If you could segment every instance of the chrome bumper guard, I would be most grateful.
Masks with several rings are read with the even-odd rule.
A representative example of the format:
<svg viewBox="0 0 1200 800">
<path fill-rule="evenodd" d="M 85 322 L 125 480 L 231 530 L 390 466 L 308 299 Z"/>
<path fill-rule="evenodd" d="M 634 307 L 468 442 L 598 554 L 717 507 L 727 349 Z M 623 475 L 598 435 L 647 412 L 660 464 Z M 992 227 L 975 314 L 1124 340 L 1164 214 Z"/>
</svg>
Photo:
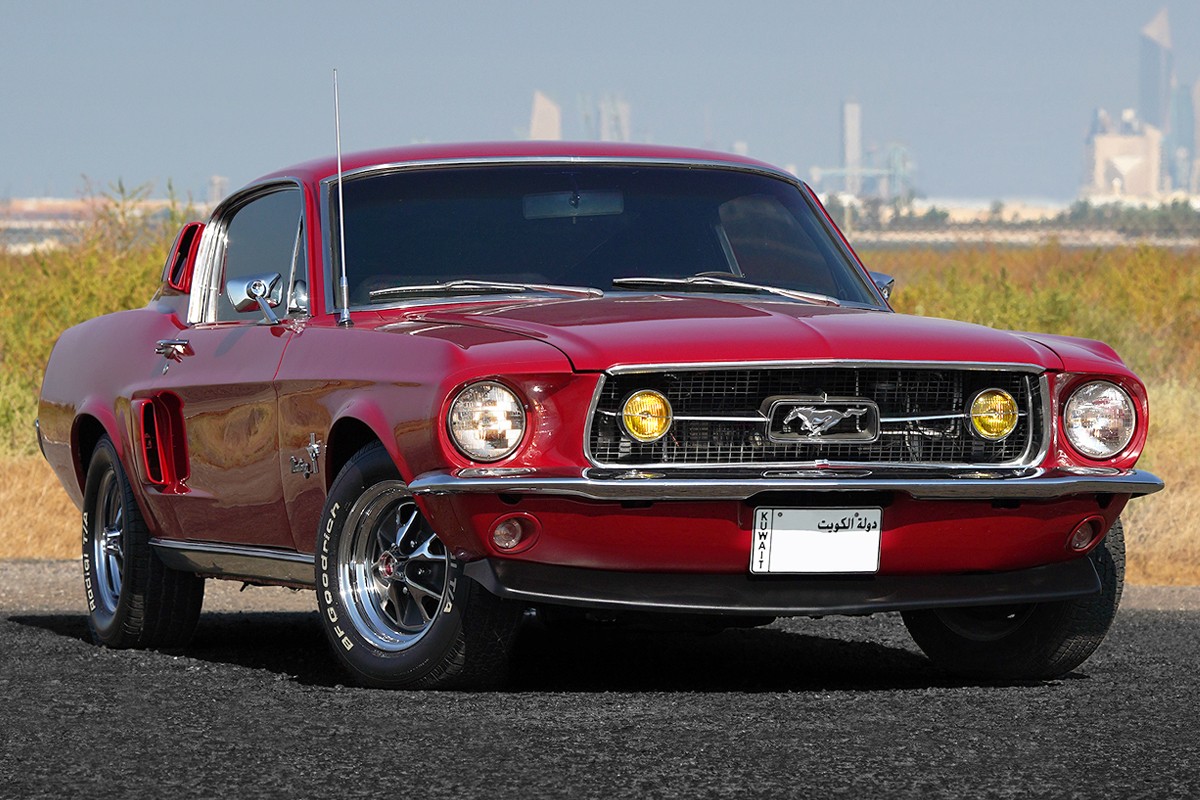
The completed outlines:
<svg viewBox="0 0 1200 800">
<path fill-rule="evenodd" d="M 1088 596 L 1100 591 L 1101 582 L 1089 558 L 1081 557 L 1072 561 L 1009 572 L 979 574 L 880 576 L 857 578 L 614 572 L 495 559 L 467 563 L 465 574 L 497 596 L 535 604 L 563 605 L 603 610 L 765 616 L 855 615 L 892 611 L 1059 601 Z"/>
<path fill-rule="evenodd" d="M 490 494 L 551 495 L 602 501 L 702 501 L 745 500 L 766 492 L 840 493 L 847 492 L 896 492 L 927 500 L 1044 500 L 1080 494 L 1147 495 L 1163 489 L 1162 479 L 1141 470 L 1050 471 L 1037 469 L 914 476 L 878 475 L 862 470 L 847 472 L 811 470 L 800 477 L 765 477 L 761 475 L 730 477 L 689 477 L 637 471 L 583 470 L 577 475 L 540 476 L 537 470 L 478 469 L 430 472 L 419 476 L 408 487 L 416 495 Z"/>
</svg>

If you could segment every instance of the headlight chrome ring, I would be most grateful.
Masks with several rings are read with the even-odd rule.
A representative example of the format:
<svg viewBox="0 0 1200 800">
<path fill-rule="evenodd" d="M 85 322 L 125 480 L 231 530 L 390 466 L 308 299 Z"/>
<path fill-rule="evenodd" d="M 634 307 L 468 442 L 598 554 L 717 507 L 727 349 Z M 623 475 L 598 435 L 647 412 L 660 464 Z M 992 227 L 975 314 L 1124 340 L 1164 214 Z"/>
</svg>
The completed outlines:
<svg viewBox="0 0 1200 800">
<path fill-rule="evenodd" d="M 1082 455 L 1093 460 L 1105 460 L 1120 454 L 1132 441 L 1137 425 L 1137 413 L 1134 401 L 1126 391 L 1112 382 L 1100 380 L 1084 383 L 1073 391 L 1063 408 L 1062 423 L 1066 438 L 1074 449 Z"/>
<path fill-rule="evenodd" d="M 461 390 L 450 405 L 447 421 L 451 439 L 459 450 L 470 459 L 481 462 L 494 462 L 511 455 L 521 443 L 526 427 L 526 416 L 522 402 L 512 390 L 497 381 L 482 381 L 470 385 Z"/>
</svg>

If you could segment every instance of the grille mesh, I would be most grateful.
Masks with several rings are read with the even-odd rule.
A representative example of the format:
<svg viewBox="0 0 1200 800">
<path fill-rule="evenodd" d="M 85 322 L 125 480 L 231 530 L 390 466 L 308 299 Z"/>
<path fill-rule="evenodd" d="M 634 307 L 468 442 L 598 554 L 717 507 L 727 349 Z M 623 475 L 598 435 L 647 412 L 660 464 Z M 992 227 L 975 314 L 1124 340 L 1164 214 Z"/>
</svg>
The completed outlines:
<svg viewBox="0 0 1200 800">
<path fill-rule="evenodd" d="M 607 376 L 593 418 L 589 444 L 592 458 L 597 465 L 622 466 L 800 464 L 821 461 L 840 463 L 963 465 L 994 465 L 1010 463 L 1037 453 L 1043 434 L 1039 380 L 1033 375 L 1017 372 L 927 368 L 823 367 L 813 368 L 685 370 Z M 768 398 L 779 396 L 861 398 L 877 403 L 882 421 L 879 439 L 872 443 L 852 442 L 784 443 L 769 441 L 761 409 Z M 987 442 L 973 435 L 966 419 L 888 422 L 888 418 L 961 414 L 977 392 L 990 388 L 1002 388 L 1016 399 L 1022 415 L 1015 431 L 1002 442 Z M 619 421 L 620 406 L 632 392 L 649 388 L 663 393 L 670 402 L 676 419 L 666 437 L 650 444 L 636 443 L 622 432 Z M 678 419 L 690 416 L 715 417 L 754 417 L 757 421 L 694 421 Z"/>
</svg>

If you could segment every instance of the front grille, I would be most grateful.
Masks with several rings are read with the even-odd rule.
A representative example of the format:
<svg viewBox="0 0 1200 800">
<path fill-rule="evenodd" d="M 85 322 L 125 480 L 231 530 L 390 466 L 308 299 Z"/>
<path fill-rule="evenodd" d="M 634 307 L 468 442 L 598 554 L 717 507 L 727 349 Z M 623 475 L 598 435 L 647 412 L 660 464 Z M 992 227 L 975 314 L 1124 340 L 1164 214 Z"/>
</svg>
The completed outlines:
<svg viewBox="0 0 1200 800">
<path fill-rule="evenodd" d="M 1040 381 L 1036 374 L 1004 370 L 922 367 L 845 367 L 686 369 L 606 375 L 599 394 L 589 436 L 590 458 L 597 466 L 731 466 L 828 464 L 870 464 L 972 466 L 1023 465 L 1038 453 L 1045 435 Z M 774 442 L 767 436 L 767 418 L 763 410 L 769 398 L 856 398 L 877 404 L 880 422 L 877 441 Z M 646 388 L 661 392 L 670 401 L 675 419 L 667 436 L 653 443 L 638 443 L 625 434 L 620 423 L 620 408 L 629 394 Z M 989 442 L 972 434 L 966 408 L 977 393 L 988 388 L 1002 388 L 1015 398 L 1022 413 L 1015 431 L 1001 442 Z"/>
</svg>

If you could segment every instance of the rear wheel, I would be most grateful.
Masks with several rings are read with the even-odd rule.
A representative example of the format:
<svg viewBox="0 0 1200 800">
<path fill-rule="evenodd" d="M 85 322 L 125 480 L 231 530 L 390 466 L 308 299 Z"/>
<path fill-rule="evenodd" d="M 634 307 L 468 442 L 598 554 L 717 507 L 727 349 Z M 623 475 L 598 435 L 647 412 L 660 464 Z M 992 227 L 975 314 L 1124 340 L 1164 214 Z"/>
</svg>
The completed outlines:
<svg viewBox="0 0 1200 800">
<path fill-rule="evenodd" d="M 105 435 L 96 446 L 89 465 L 84 495 L 83 526 L 83 569 L 91 635 L 97 643 L 116 648 L 153 648 L 170 649 L 184 646 L 191 637 L 202 608 L 204 580 L 192 574 L 167 568 L 153 552 L 149 542 L 149 533 L 111 440 Z"/>
<path fill-rule="evenodd" d="M 904 612 L 904 622 L 917 644 L 936 665 L 952 673 L 999 679 L 1044 679 L 1066 674 L 1080 665 L 1096 650 L 1107 632 L 1118 608 L 1123 588 L 1125 553 L 1122 523 L 1118 519 L 1106 536 L 1104 542 L 1088 555 L 1101 580 L 1101 592 L 1078 600 L 1045 603 Z"/>
<path fill-rule="evenodd" d="M 511 643 L 523 609 L 518 604 L 500 600 L 463 575 L 462 564 L 450 554 L 420 510 L 381 444 L 365 447 L 350 460 L 333 482 L 322 519 L 317 556 L 317 593 L 322 622 L 337 657 L 357 683 L 383 688 L 479 688 L 500 683 L 504 676 Z"/>
</svg>

